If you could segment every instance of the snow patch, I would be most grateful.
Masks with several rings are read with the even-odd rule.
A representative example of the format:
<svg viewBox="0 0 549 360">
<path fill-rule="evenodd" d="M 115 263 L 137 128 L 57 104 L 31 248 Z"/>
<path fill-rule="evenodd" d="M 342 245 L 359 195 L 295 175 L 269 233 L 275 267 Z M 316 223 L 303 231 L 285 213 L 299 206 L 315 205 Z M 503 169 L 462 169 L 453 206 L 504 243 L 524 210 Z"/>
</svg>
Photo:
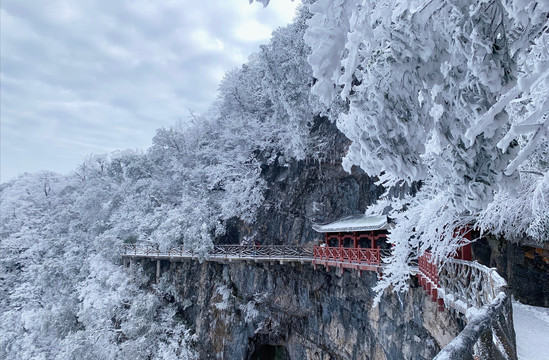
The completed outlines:
<svg viewBox="0 0 549 360">
<path fill-rule="evenodd" d="M 513 315 L 514 327 L 516 335 L 518 360 L 549 360 L 549 353 L 547 349 L 549 342 L 549 308 L 537 307 L 523 304 L 517 301 L 513 301 Z"/>
</svg>

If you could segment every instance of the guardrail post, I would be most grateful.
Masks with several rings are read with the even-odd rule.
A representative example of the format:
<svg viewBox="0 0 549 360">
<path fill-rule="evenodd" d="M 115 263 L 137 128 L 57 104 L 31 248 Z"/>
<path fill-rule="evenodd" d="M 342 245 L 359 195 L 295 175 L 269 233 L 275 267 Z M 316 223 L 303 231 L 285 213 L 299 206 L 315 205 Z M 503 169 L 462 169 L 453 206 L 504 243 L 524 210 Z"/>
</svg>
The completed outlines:
<svg viewBox="0 0 549 360">
<path fill-rule="evenodd" d="M 480 337 L 476 344 L 474 346 L 474 351 L 475 355 L 478 355 L 480 359 L 494 359 L 494 346 L 492 338 L 492 333 L 489 327 Z"/>
<path fill-rule="evenodd" d="M 156 263 L 156 284 L 160 283 L 159 282 L 160 272 L 160 260 L 157 260 Z"/>
<path fill-rule="evenodd" d="M 503 305 L 503 310 L 499 312 L 497 318 L 494 319 L 492 323 L 492 330 L 493 334 L 499 341 L 505 351 L 504 355 L 511 359 L 517 359 L 516 335 L 513 324 L 512 305 L 512 300 L 509 289 L 506 286 L 505 291 L 506 295 L 507 295 Z"/>
</svg>

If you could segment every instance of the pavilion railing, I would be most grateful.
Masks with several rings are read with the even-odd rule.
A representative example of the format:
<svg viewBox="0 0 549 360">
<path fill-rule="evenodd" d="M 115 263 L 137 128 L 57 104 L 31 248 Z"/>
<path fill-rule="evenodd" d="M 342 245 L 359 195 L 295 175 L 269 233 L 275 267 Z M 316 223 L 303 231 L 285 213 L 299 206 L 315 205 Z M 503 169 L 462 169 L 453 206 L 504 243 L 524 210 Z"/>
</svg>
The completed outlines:
<svg viewBox="0 0 549 360">
<path fill-rule="evenodd" d="M 420 284 L 427 293 L 431 296 L 431 300 L 437 302 L 440 310 L 442 311 L 444 308 L 444 300 L 439 298 L 438 293 L 439 288 L 440 284 L 440 280 L 438 272 L 438 267 L 436 263 L 432 262 L 432 257 L 429 252 L 425 252 L 418 260 L 418 272 L 417 274 Z"/>
<path fill-rule="evenodd" d="M 380 265 L 382 256 L 384 255 L 384 250 L 380 250 L 379 248 L 350 248 L 340 247 L 318 246 L 314 246 L 313 253 L 314 260 L 333 261 L 364 264 L 375 265 Z"/>
<path fill-rule="evenodd" d="M 439 284 L 438 267 L 435 263 L 431 262 L 431 253 L 427 252 L 418 259 L 418 267 L 419 273 L 423 275 L 426 279 L 438 287 Z"/>
</svg>

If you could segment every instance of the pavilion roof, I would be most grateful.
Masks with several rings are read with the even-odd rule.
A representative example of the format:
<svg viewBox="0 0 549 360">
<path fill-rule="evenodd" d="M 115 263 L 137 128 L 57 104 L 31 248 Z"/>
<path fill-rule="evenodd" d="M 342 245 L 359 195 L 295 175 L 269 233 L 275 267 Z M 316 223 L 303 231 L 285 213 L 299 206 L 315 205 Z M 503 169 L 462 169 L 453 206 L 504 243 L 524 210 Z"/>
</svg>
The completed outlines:
<svg viewBox="0 0 549 360">
<path fill-rule="evenodd" d="M 389 224 L 387 216 L 378 216 L 356 215 L 343 218 L 334 222 L 322 225 L 318 224 L 313 224 L 313 229 L 318 232 L 324 233 L 343 232 L 365 231 L 384 230 L 389 228 Z"/>
</svg>

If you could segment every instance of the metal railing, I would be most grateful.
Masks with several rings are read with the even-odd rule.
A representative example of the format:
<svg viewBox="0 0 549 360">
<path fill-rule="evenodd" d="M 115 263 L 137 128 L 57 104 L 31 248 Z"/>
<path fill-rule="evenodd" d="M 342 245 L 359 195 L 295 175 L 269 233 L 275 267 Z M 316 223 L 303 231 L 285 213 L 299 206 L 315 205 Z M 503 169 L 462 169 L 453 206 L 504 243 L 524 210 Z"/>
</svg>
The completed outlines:
<svg viewBox="0 0 549 360">
<path fill-rule="evenodd" d="M 310 245 L 215 245 L 209 253 L 203 258 L 207 260 L 236 259 L 287 260 L 312 260 L 313 254 L 313 247 Z M 197 254 L 191 250 L 186 249 L 182 246 L 175 247 L 165 251 L 161 251 L 157 245 L 143 244 L 125 244 L 123 256 L 132 257 L 157 258 L 198 258 Z"/>
<path fill-rule="evenodd" d="M 129 255 L 133 256 L 144 255 L 148 256 L 149 255 L 153 256 L 156 255 L 160 255 L 159 246 L 154 244 L 125 244 L 123 248 L 124 250 L 123 255 L 127 256 Z"/>
<path fill-rule="evenodd" d="M 213 250 L 209 255 L 210 258 L 257 258 L 277 260 L 292 259 L 302 259 L 311 260 L 313 253 L 313 249 L 311 245 L 255 245 L 218 245 L 214 246 Z"/>
<path fill-rule="evenodd" d="M 214 261 L 224 259 L 229 260 L 247 259 L 266 260 L 287 260 L 308 261 L 319 260 L 358 264 L 364 264 L 377 266 L 381 266 L 382 257 L 389 255 L 390 250 L 385 250 L 365 248 L 350 248 L 336 247 L 314 246 L 310 244 L 306 245 L 215 245 L 202 259 Z M 158 245 L 150 244 L 125 244 L 124 249 L 123 256 L 127 257 L 159 259 L 175 259 L 186 258 L 193 259 L 198 258 L 198 254 L 182 246 L 175 247 L 164 251 L 161 251 Z"/>
</svg>

